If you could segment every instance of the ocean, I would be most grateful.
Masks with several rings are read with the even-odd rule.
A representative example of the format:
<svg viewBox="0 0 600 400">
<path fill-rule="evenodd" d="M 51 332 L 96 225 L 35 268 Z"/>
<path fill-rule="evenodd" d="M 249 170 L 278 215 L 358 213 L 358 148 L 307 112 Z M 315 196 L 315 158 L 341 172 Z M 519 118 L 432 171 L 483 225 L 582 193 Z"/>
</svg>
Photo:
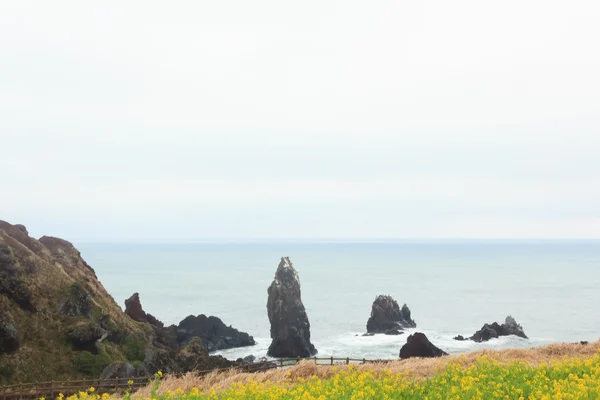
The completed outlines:
<svg viewBox="0 0 600 400">
<path fill-rule="evenodd" d="M 98 277 L 117 302 L 124 308 L 124 300 L 138 291 L 144 308 L 167 325 L 180 322 L 185 316 L 202 314 L 218 316 L 227 324 L 254 336 L 258 345 L 216 352 L 232 359 L 248 355 L 265 356 L 270 342 L 266 305 L 267 291 L 282 256 L 289 256 L 300 276 L 303 300 L 311 326 L 311 338 L 322 357 L 351 357 L 373 359 L 396 358 L 411 329 L 404 335 L 363 337 L 373 301 L 378 294 L 392 295 L 400 304 L 407 303 L 417 324 L 416 331 L 424 332 L 434 344 L 449 353 L 459 353 L 485 348 L 530 347 L 556 342 L 594 341 L 600 338 L 600 241 L 416 241 L 312 243 L 284 243 L 124 244 L 76 244 L 84 258 L 95 270 Z M 530 340 L 506 337 L 481 344 L 453 341 L 455 335 L 470 336 L 485 323 L 502 322 L 509 313 L 522 325 Z"/>
</svg>

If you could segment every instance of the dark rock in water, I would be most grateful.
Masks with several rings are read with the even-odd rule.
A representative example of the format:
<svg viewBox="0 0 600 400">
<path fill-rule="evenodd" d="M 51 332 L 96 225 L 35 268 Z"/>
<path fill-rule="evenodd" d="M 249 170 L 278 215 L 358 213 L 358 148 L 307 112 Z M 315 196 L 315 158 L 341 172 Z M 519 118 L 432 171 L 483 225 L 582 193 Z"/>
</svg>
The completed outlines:
<svg viewBox="0 0 600 400">
<path fill-rule="evenodd" d="M 401 349 L 399 355 L 401 359 L 404 359 L 414 357 L 439 357 L 447 354 L 447 353 L 433 345 L 428 339 L 424 333 L 417 332 L 408 336 L 406 344 Z"/>
<path fill-rule="evenodd" d="M 20 342 L 19 344 L 18 332 L 15 326 L 11 323 L 0 313 L 0 355 L 5 354 L 11 354 L 17 351 L 19 348 Z"/>
<path fill-rule="evenodd" d="M 525 339 L 529 338 L 525 334 L 521 325 L 517 323 L 513 317 L 507 316 L 504 323 L 501 325 L 496 322 L 489 324 L 485 324 L 482 328 L 468 339 L 478 342 L 484 342 L 494 338 L 505 336 L 514 335 Z"/>
<path fill-rule="evenodd" d="M 455 337 L 452 339 L 459 341 L 464 341 L 469 339 L 463 337 L 462 335 L 459 335 Z"/>
<path fill-rule="evenodd" d="M 372 308 L 371 315 L 367 323 L 367 333 L 399 334 L 397 332 L 406 328 L 412 328 L 416 327 L 416 323 L 411 318 L 411 311 L 405 303 L 401 309 L 396 301 L 390 296 L 378 295 L 373 303 Z"/>
<path fill-rule="evenodd" d="M 195 337 L 199 337 L 203 345 L 209 352 L 224 349 L 239 347 L 251 346 L 256 344 L 252 336 L 245 332 L 241 332 L 230 326 L 225 325 L 219 318 L 212 316 L 208 317 L 202 314 L 197 316 L 189 316 L 182 321 L 178 326 L 170 326 L 169 331 L 175 336 L 177 341 L 180 346 L 185 346 Z"/>
<path fill-rule="evenodd" d="M 270 332 L 272 340 L 267 353 L 271 357 L 310 357 L 318 352 L 310 340 L 310 325 L 305 308 L 301 299 L 301 288 L 298 274 L 288 257 L 282 257 L 273 281 L 268 290 L 268 298 L 267 305 L 268 317 L 271 325 Z"/>
<path fill-rule="evenodd" d="M 100 375 L 100 379 L 117 379 L 115 378 L 123 379 L 127 379 L 138 376 L 136 369 L 131 364 L 122 362 L 115 362 L 110 364 L 104 369 Z"/>
<path fill-rule="evenodd" d="M 82 322 L 67 330 L 67 335 L 71 342 L 77 350 L 85 350 L 90 352 L 97 355 L 98 351 L 96 345 L 98 341 L 102 338 L 105 332 L 103 330 L 99 325 L 89 322 Z"/>
<path fill-rule="evenodd" d="M 373 333 L 365 333 L 361 336 L 366 337 L 368 337 L 376 335 Z M 357 334 L 356 336 L 358 336 Z"/>
<path fill-rule="evenodd" d="M 60 312 L 66 316 L 83 316 L 89 318 L 91 315 L 93 308 L 93 303 L 89 294 L 78 284 L 76 283 L 71 286 L 69 295 L 61 307 Z"/>
</svg>

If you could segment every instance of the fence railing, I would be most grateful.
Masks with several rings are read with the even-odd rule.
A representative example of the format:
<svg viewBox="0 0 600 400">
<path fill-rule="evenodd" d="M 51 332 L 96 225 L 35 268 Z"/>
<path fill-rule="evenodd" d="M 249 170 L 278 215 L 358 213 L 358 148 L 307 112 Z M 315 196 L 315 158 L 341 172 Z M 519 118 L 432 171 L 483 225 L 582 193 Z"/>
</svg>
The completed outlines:
<svg viewBox="0 0 600 400">
<path fill-rule="evenodd" d="M 54 400 L 61 392 L 65 397 L 82 391 L 86 391 L 92 386 L 97 393 L 122 393 L 135 390 L 146 386 L 155 378 L 152 376 L 105 379 L 90 379 L 25 383 L 2 386 L 0 388 L 0 400 L 24 400 L 45 398 Z M 210 373 L 236 370 L 240 372 L 258 372 L 276 368 L 282 368 L 295 365 L 302 361 L 314 361 L 315 365 L 361 364 L 365 363 L 388 362 L 392 360 L 369 360 L 365 359 L 328 357 L 328 358 L 311 357 L 309 358 L 284 358 L 258 362 L 224 368 L 194 371 L 197 375 L 205 375 Z M 176 376 L 174 373 L 168 376 Z"/>
</svg>

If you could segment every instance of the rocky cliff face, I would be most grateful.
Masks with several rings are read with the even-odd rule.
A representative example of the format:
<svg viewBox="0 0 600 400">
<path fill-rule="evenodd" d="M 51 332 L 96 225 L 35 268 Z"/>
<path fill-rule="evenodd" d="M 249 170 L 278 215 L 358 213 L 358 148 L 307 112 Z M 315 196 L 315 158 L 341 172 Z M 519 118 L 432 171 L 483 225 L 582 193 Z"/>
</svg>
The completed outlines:
<svg viewBox="0 0 600 400">
<path fill-rule="evenodd" d="M 271 327 L 271 334 L 272 342 L 268 350 L 268 355 L 274 357 L 310 357 L 318 352 L 310 340 L 310 325 L 305 308 L 301 299 L 300 281 L 297 273 L 288 257 L 283 257 L 276 272 L 274 280 L 268 289 L 267 311 Z"/>
<path fill-rule="evenodd" d="M 416 327 L 416 323 L 411 318 L 411 311 L 405 303 L 401 309 L 396 300 L 390 296 L 378 295 L 373 303 L 371 315 L 367 322 L 367 333 L 399 334 L 404 328 L 412 328 Z"/>
<path fill-rule="evenodd" d="M 45 236 L 37 240 L 30 237 L 25 227 L 0 221 L 0 384 L 16 382 L 61 380 L 85 377 L 98 378 L 103 370 L 109 375 L 128 374 L 134 371 L 136 375 L 152 374 L 160 369 L 165 372 L 186 372 L 198 365 L 205 369 L 234 365 L 222 357 L 209 356 L 199 338 L 190 346 L 180 346 L 159 320 L 143 311 L 138 294 L 127 300 L 125 313 L 103 287 L 92 268 L 85 262 L 72 244 L 62 239 Z"/>
<path fill-rule="evenodd" d="M 26 227 L 0 221 L 0 383 L 19 381 L 54 380 L 71 377 L 92 375 L 100 370 L 113 359 L 129 360 L 132 344 L 147 345 L 147 333 L 144 327 L 128 318 L 101 284 L 92 268 L 82 259 L 80 254 L 71 243 L 61 239 L 45 236 L 37 240 L 29 236 Z M 117 344 L 110 339 L 120 337 L 124 340 Z"/>
</svg>

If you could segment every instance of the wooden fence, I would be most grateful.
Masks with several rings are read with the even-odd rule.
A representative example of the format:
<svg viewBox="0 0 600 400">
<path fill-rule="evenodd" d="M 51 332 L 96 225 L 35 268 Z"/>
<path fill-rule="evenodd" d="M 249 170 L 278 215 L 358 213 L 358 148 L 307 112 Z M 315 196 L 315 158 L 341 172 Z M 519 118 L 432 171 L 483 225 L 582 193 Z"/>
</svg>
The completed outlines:
<svg viewBox="0 0 600 400">
<path fill-rule="evenodd" d="M 137 389 L 147 386 L 154 377 L 150 376 L 140 377 L 105 379 L 91 379 L 26 383 L 4 386 L 0 387 L 0 400 L 22 400 L 39 399 L 43 397 L 47 399 L 56 399 L 60 392 L 66 397 L 81 391 L 87 391 L 90 387 L 94 387 L 96 393 L 123 393 L 127 391 L 131 392 Z M 193 371 L 200 376 L 210 373 L 234 370 L 253 373 L 275 368 L 283 368 L 295 365 L 303 360 L 312 361 L 317 365 L 351 364 L 360 364 L 370 362 L 387 362 L 391 360 L 372 360 L 348 358 L 337 358 L 333 357 L 325 358 L 312 357 L 308 358 L 285 358 L 267 361 L 262 361 L 239 366 L 211 370 Z"/>
</svg>

